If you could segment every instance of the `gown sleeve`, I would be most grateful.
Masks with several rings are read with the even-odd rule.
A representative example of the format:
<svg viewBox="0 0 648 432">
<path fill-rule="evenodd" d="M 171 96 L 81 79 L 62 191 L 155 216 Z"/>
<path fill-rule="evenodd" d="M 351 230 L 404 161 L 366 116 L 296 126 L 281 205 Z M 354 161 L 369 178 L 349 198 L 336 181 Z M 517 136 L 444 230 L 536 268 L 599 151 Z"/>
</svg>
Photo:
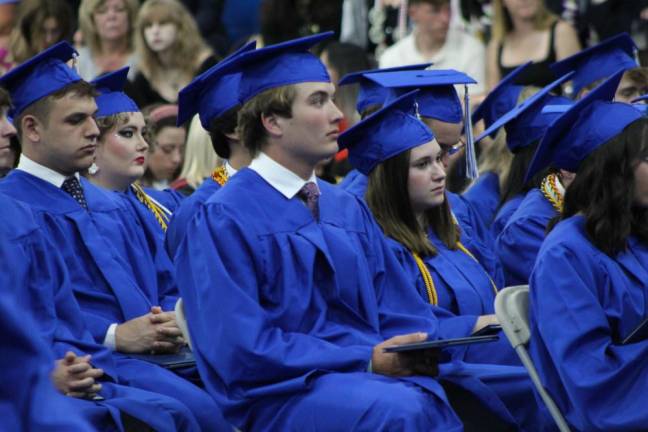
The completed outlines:
<svg viewBox="0 0 648 432">
<path fill-rule="evenodd" d="M 630 430 L 643 430 L 648 424 L 648 412 L 646 408 L 648 391 L 648 341 L 625 345 L 615 344 L 612 330 L 603 304 L 606 297 L 615 295 L 614 287 L 625 282 L 606 270 L 594 254 L 586 248 L 579 248 L 577 252 L 566 247 L 554 246 L 542 250 L 531 278 L 531 293 L 530 304 L 532 335 L 530 350 L 544 384 L 572 425 L 579 430 L 595 431 Z"/>
</svg>

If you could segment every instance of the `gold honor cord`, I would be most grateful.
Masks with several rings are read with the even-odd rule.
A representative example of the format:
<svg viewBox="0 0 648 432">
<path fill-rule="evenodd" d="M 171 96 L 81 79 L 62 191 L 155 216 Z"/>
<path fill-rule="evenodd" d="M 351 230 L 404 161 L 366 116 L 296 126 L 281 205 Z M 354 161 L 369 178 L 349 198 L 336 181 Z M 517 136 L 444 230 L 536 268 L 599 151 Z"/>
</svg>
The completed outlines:
<svg viewBox="0 0 648 432">
<path fill-rule="evenodd" d="M 474 255 L 460 242 L 456 242 L 459 249 L 467 255 L 471 257 L 474 261 L 481 265 Z M 494 282 L 490 276 L 486 271 L 487 270 L 483 269 L 487 276 L 492 286 L 494 293 L 497 294 L 498 290 Z"/>
<path fill-rule="evenodd" d="M 228 177 L 227 170 L 224 164 L 221 166 L 217 167 L 213 172 L 211 176 L 212 180 L 213 180 L 221 186 L 225 186 L 223 185 L 228 181 Z"/>
<path fill-rule="evenodd" d="M 436 289 L 431 275 L 425 263 L 417 253 L 412 252 L 412 255 L 414 258 L 421 274 L 423 278 L 426 288 L 430 304 L 434 305 L 438 305 L 438 297 Z"/>
<path fill-rule="evenodd" d="M 563 209 L 564 199 L 557 174 L 551 174 L 543 179 L 540 189 L 543 194 L 552 205 L 555 210 L 559 213 L 562 213 Z"/>
<path fill-rule="evenodd" d="M 149 196 L 145 192 L 142 187 L 138 184 L 134 183 L 131 186 L 136 195 L 137 199 L 147 207 L 153 214 L 158 223 L 166 233 L 167 228 L 170 218 L 170 212 L 165 208 L 155 201 Z"/>
</svg>

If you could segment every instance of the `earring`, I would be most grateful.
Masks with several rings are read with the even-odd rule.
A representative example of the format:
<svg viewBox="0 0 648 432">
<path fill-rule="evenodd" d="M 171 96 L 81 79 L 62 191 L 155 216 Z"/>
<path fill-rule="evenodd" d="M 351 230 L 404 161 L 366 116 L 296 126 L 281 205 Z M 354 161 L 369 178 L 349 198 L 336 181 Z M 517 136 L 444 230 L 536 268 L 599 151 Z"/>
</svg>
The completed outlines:
<svg viewBox="0 0 648 432">
<path fill-rule="evenodd" d="M 98 172 L 100 168 L 93 162 L 91 166 L 88 168 L 88 172 L 90 175 L 94 175 Z"/>
</svg>

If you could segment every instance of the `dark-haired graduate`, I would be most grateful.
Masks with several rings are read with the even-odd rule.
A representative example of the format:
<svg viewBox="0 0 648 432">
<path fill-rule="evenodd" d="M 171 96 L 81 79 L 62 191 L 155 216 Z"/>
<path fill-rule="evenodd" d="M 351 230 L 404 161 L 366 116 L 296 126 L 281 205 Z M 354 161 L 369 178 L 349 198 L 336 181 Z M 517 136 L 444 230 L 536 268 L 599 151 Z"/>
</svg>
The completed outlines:
<svg viewBox="0 0 648 432">
<path fill-rule="evenodd" d="M 351 74 L 341 81 L 346 83 L 359 82 L 364 92 L 359 93 L 358 110 L 365 108 L 365 115 L 378 109 L 386 102 L 415 89 L 421 90 L 417 99 L 420 116 L 436 136 L 439 144 L 444 151 L 443 160 L 447 167 L 449 160 L 449 154 L 462 145 L 461 138 L 465 125 L 464 121 L 470 120 L 466 117 L 455 86 L 460 85 L 474 84 L 474 80 L 461 72 L 450 70 L 427 70 L 421 71 L 409 69 L 402 70 L 378 70 L 374 72 Z M 502 286 L 504 278 L 501 266 L 491 249 L 494 241 L 490 231 L 469 202 L 460 195 L 445 191 L 453 215 L 461 229 L 461 242 L 467 250 L 486 270 L 498 287 Z M 367 176 L 353 169 L 354 176 L 349 182 L 343 183 L 341 187 L 364 200 L 368 181 Z"/>
<path fill-rule="evenodd" d="M 238 126 L 244 144 L 255 156 L 250 166 L 238 172 L 197 211 L 175 256 L 180 289 L 201 375 L 210 393 L 224 409 L 227 420 L 245 431 L 268 430 L 462 430 L 462 426 L 436 376 L 436 359 L 429 357 L 417 363 L 402 355 L 382 351 L 385 346 L 440 338 L 439 322 L 414 290 L 404 290 L 399 297 L 385 295 L 386 290 L 409 283 L 365 205 L 357 197 L 314 177 L 315 165 L 337 152 L 338 128 L 342 115 L 333 102 L 334 88 L 322 62 L 306 50 L 332 33 L 287 42 L 240 55 L 230 66 L 241 73 L 242 105 Z M 503 403 L 492 393 L 476 402 L 469 392 L 460 392 L 469 401 L 487 406 L 483 418 L 499 425 L 511 419 Z M 475 378 L 457 373 L 456 382 L 486 387 Z M 403 302 L 412 304 L 406 311 Z"/>
<path fill-rule="evenodd" d="M 97 187 L 78 174 L 91 165 L 95 155 L 99 130 L 94 119 L 97 110 L 95 89 L 79 77 L 75 70 L 66 64 L 76 53 L 69 44 L 63 42 L 49 48 L 0 78 L 0 85 L 9 91 L 14 105 L 13 114 L 22 145 L 22 153 L 19 165 L 0 185 L 0 191 L 28 205 L 32 210 L 37 223 L 62 256 L 87 328 L 97 342 L 111 349 L 120 369 L 120 376 L 127 377 L 129 384 L 180 399 L 193 413 L 202 428 L 218 428 L 218 421 L 205 413 L 218 410 L 213 400 L 201 389 L 175 374 L 154 364 L 127 358 L 128 353 L 162 353 L 176 350 L 184 344 L 172 310 L 177 297 L 175 287 L 159 284 L 157 267 L 141 226 L 133 220 L 132 212 L 117 195 Z"/>
<path fill-rule="evenodd" d="M 15 307 L 21 311 L 21 326 L 28 330 L 29 337 L 21 337 L 17 329 L 3 327 L 2 335 L 13 340 L 11 348 L 3 342 L 3 352 L 12 351 L 12 355 L 3 356 L 6 362 L 20 361 L 17 366 L 0 368 L 9 374 L 2 379 L 4 388 L 11 392 L 11 399 L 16 405 L 27 404 L 15 412 L 21 413 L 24 422 L 33 426 L 21 428 L 17 426 L 11 416 L 2 415 L 3 425 L 8 430 L 86 430 L 86 427 L 72 426 L 77 414 L 98 430 L 120 430 L 125 427 L 149 425 L 160 431 L 198 430 L 193 416 L 182 403 L 172 398 L 122 385 L 110 352 L 95 342 L 85 326 L 82 314 L 74 298 L 65 266 L 58 252 L 37 224 L 29 207 L 0 193 L 0 296 L 15 301 Z M 10 106 L 8 94 L 0 88 L 0 129 L 6 132 L 0 139 L 6 143 L 16 131 L 5 116 Z M 62 395 L 58 397 L 51 396 L 48 384 L 39 382 L 32 365 L 45 369 L 44 379 L 49 382 L 50 371 L 56 388 Z M 30 375 L 27 386 L 12 383 L 16 376 L 23 380 L 25 371 Z M 27 349 L 32 359 L 27 360 L 15 355 Z M 20 389 L 39 392 L 24 397 Z M 3 314 L 4 322 L 11 327 L 10 317 Z M 41 340 L 29 345 L 30 339 Z M 59 401 L 63 394 L 65 401 Z"/>
<path fill-rule="evenodd" d="M 501 209 L 496 219 L 496 223 L 506 218 L 506 222 L 496 240 L 494 250 L 503 266 L 505 277 L 505 286 L 509 286 L 528 283 L 528 279 L 537 251 L 531 243 L 535 242 L 527 237 L 527 233 L 534 233 L 533 238 L 543 237 L 544 227 L 538 234 L 536 226 L 524 224 L 520 226 L 511 227 L 513 220 L 517 221 L 516 216 L 521 205 L 529 194 L 533 194 L 542 187 L 543 177 L 548 174 L 546 169 L 529 178 L 525 178 L 528 166 L 539 141 L 552 122 L 572 104 L 571 100 L 560 96 L 553 96 L 551 93 L 572 76 L 568 74 L 539 90 L 509 111 L 505 113 L 475 140 L 478 141 L 502 128 L 506 130 L 506 144 L 514 154 L 510 175 L 519 185 L 506 188 L 512 197 Z"/>
<path fill-rule="evenodd" d="M 254 49 L 257 42 L 250 42 L 196 78 L 186 87 L 180 91 L 178 98 L 179 113 L 178 124 L 182 124 L 198 114 L 203 128 L 209 132 L 213 148 L 217 155 L 226 161 L 224 165 L 216 168 L 210 178 L 206 179 L 195 192 L 184 200 L 174 213 L 166 233 L 166 248 L 172 259 L 186 233 L 186 228 L 199 207 L 214 193 L 220 189 L 237 171 L 249 165 L 251 158 L 249 152 L 241 142 L 236 131 L 238 110 L 240 110 L 239 90 L 240 73 L 232 73 L 222 72 L 227 64 L 241 54 Z"/>
<path fill-rule="evenodd" d="M 501 186 L 497 211 L 490 226 L 493 237 L 497 238 L 509 219 L 515 212 L 529 190 L 539 185 L 541 178 L 534 178 L 527 182 L 524 181 L 528 166 L 543 132 L 555 115 L 539 115 L 533 110 L 517 120 L 517 114 L 507 116 L 507 122 L 500 121 L 506 113 L 517 113 L 527 105 L 526 99 L 542 89 L 534 87 L 523 87 L 516 84 L 517 78 L 532 66 L 532 62 L 528 62 L 507 75 L 483 101 L 474 115 L 476 119 L 483 118 L 487 129 L 475 140 L 478 142 L 488 136 L 495 137 L 495 133 L 503 126 L 506 132 L 506 145 L 513 155 L 507 177 Z M 568 98 L 556 97 L 555 103 L 569 104 Z M 552 89 L 557 90 L 555 84 Z"/>
<path fill-rule="evenodd" d="M 11 347 L 2 341 L 3 353 L 13 353 L 3 356 L 3 361 L 11 362 L 22 349 L 29 349 L 30 358 L 22 360 L 12 368 L 3 367 L 10 375 L 2 377 L 3 388 L 12 391 L 11 400 L 18 405 L 27 404 L 19 410 L 23 421 L 32 427 L 15 427 L 11 417 L 2 416 L 3 426 L 8 430 L 91 430 L 72 425 L 78 416 L 91 424 L 94 430 L 108 431 L 135 430 L 151 427 L 160 431 L 200 431 L 190 410 L 178 399 L 128 386 L 128 380 L 121 376 L 111 352 L 105 347 L 96 343 L 86 328 L 81 311 L 73 295 L 67 271 L 56 247 L 49 241 L 35 221 L 30 208 L 0 193 L 0 297 L 13 300 L 17 309 L 21 311 L 20 327 L 30 331 L 27 340 L 14 329 L 3 327 L 2 335 L 13 339 Z M 51 396 L 46 384 L 37 382 L 32 369 L 33 364 L 46 370 L 45 380 L 51 377 L 56 388 L 66 400 Z M 35 391 L 25 401 L 20 389 Z M 20 376 L 22 384 L 12 384 L 14 376 Z M 25 387 L 25 370 L 31 375 L 26 380 L 31 384 Z M 27 406 L 39 407 L 45 403 L 33 413 Z M 37 340 L 30 346 L 29 339 Z M 3 314 L 4 321 L 11 319 Z"/>
<path fill-rule="evenodd" d="M 544 137 L 535 156 L 531 171 L 552 164 L 557 168 L 576 173 L 576 177 L 566 190 L 563 213 L 542 244 L 530 279 L 531 353 L 543 384 L 575 431 L 645 431 L 648 424 L 648 362 L 648 341 L 645 337 L 627 343 L 623 342 L 646 317 L 648 292 L 648 120 L 630 104 L 609 102 L 619 77 L 614 76 L 582 99 L 554 122 Z"/>
<path fill-rule="evenodd" d="M 388 243 L 411 282 L 405 285 L 388 287 L 384 295 L 397 297 L 407 290 L 416 291 L 420 302 L 428 303 L 442 322 L 462 328 L 465 336 L 487 324 L 497 322 L 492 308 L 497 289 L 482 266 L 471 257 L 459 240 L 459 228 L 453 218 L 445 194 L 445 166 L 443 160 L 444 152 L 432 133 L 415 114 L 418 94 L 410 93 L 390 103 L 343 133 L 340 138 L 340 146 L 349 149 L 350 164 L 368 177 L 366 202 L 387 238 Z M 506 403 L 521 429 L 536 430 L 543 415 L 536 405 L 528 375 L 505 337 L 496 342 L 454 351 L 454 358 L 465 362 L 463 374 L 477 376 Z M 403 301 L 402 306 L 406 309 L 408 304 Z M 471 367 L 478 364 L 478 371 Z M 446 371 L 442 368 L 442 380 Z"/>
</svg>

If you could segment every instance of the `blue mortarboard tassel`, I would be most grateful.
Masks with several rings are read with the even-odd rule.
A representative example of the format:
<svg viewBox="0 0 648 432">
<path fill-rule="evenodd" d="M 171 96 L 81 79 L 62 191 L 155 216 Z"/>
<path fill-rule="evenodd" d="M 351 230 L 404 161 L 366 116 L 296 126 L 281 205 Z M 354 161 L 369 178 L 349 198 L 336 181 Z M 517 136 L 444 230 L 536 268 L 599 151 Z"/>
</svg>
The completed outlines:
<svg viewBox="0 0 648 432">
<path fill-rule="evenodd" d="M 466 139 L 466 177 L 470 179 L 477 179 L 479 176 L 476 154 L 472 129 L 470 102 L 469 94 L 467 85 L 464 85 L 464 102 L 465 106 L 464 121 L 464 132 Z"/>
</svg>

